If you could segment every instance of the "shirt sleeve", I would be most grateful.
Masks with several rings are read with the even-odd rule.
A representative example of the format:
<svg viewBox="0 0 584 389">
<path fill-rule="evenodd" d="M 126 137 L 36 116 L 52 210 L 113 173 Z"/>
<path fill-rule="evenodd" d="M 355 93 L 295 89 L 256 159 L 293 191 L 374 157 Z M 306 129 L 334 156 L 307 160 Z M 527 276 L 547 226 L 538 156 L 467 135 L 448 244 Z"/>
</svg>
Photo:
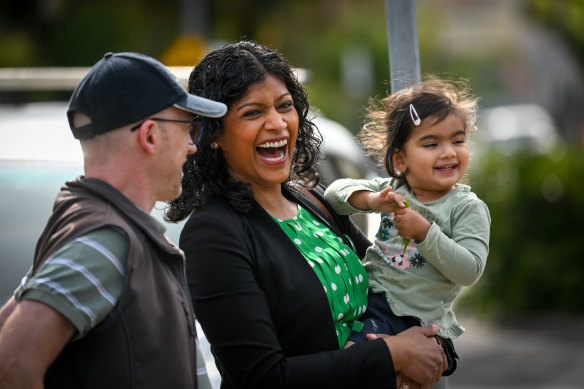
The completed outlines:
<svg viewBox="0 0 584 389">
<path fill-rule="evenodd" d="M 447 278 L 455 284 L 466 286 L 471 285 L 479 279 L 485 267 L 489 249 L 490 223 L 490 214 L 485 203 L 478 199 L 468 202 L 456 212 L 452 229 L 453 233 L 451 238 L 444 234 L 436 224 L 433 222 L 425 240 L 417 244 L 417 248 L 422 256 L 431 260 L 432 264 Z"/>
<path fill-rule="evenodd" d="M 340 179 L 335 181 L 329 185 L 325 192 L 325 198 L 337 213 L 341 215 L 348 215 L 356 213 L 371 213 L 377 211 L 371 210 L 361 210 L 354 207 L 349 204 L 349 198 L 354 192 L 364 190 L 369 191 L 378 192 L 392 185 L 392 179 L 382 177 L 378 177 L 370 180 L 362 179 Z"/>
<path fill-rule="evenodd" d="M 79 237 L 66 244 L 47 259 L 32 277 L 29 272 L 15 292 L 15 300 L 33 300 L 41 302 L 51 307 L 70 320 L 77 330 L 73 339 L 79 339 L 98 324 L 112 311 L 120 297 L 123 289 L 125 268 L 129 244 L 128 236 L 121 230 L 112 226 L 108 226 Z"/>
</svg>

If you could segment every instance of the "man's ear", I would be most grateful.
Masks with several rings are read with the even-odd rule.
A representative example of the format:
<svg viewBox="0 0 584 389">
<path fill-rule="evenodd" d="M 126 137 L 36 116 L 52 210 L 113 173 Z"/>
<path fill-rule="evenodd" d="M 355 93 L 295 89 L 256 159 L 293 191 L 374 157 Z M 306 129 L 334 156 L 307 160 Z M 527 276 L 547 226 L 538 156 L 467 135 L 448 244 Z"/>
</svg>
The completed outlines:
<svg viewBox="0 0 584 389">
<path fill-rule="evenodd" d="M 158 141 L 158 135 L 156 131 L 156 125 L 154 121 L 150 120 L 145 120 L 142 124 L 138 130 L 138 142 L 141 148 L 145 152 L 149 154 L 153 154 Z"/>
<path fill-rule="evenodd" d="M 406 158 L 404 152 L 400 150 L 396 150 L 392 157 L 392 161 L 394 168 L 396 168 L 401 174 L 406 173 L 407 169 Z"/>
</svg>

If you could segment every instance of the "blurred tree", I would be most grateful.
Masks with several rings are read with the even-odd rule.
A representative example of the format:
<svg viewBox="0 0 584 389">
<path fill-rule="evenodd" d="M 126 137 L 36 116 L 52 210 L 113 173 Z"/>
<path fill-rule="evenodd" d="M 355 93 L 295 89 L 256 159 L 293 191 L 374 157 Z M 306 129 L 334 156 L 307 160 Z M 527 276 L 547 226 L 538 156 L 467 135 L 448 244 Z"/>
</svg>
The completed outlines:
<svg viewBox="0 0 584 389">
<path fill-rule="evenodd" d="M 575 312 L 584 313 L 584 282 L 584 264 L 581 260 L 583 247 L 582 236 L 584 224 L 584 155 L 581 148 L 572 146 L 568 149 L 558 148 L 548 155 L 538 155 L 524 152 L 509 155 L 492 152 L 473 168 L 470 174 L 473 191 L 489 205 L 492 220 L 490 250 L 485 272 L 482 277 L 458 303 L 463 308 L 499 315 L 527 312 Z"/>
<path fill-rule="evenodd" d="M 560 32 L 572 47 L 579 58 L 581 69 L 584 70 L 584 1 L 580 0 L 564 0 L 560 1 L 554 0 L 529 0 L 529 8 L 533 15 L 545 25 L 552 30 Z"/>
<path fill-rule="evenodd" d="M 156 57 L 167 48 L 180 31 L 180 25 L 177 21 L 178 5 L 177 0 L 163 3 L 156 0 L 129 0 L 122 2 L 114 0 L 84 1 L 58 0 L 43 0 L 29 1 L 5 0 L 0 5 L 0 48 L 0 66 L 87 66 L 92 64 L 107 51 L 137 51 Z"/>
<path fill-rule="evenodd" d="M 278 50 L 295 66 L 309 68 L 315 77 L 307 86 L 311 103 L 356 133 L 362 121 L 361 113 L 368 96 L 382 97 L 390 91 L 387 37 L 384 0 L 169 0 L 0 0 L 0 66 L 88 66 L 108 51 L 137 51 L 159 58 L 170 64 L 195 65 L 196 53 L 207 50 L 205 43 L 218 44 L 243 38 L 255 40 Z M 416 0 L 422 74 L 431 73 L 448 78 L 467 78 L 484 106 L 529 101 L 562 108 L 553 112 L 572 128 L 567 134 L 584 134 L 584 125 L 577 127 L 584 112 L 578 92 L 566 93 L 569 88 L 578 89 L 580 85 L 567 61 L 559 61 L 557 54 L 565 54 L 560 34 L 579 55 L 581 69 L 584 63 L 584 2 L 580 0 L 529 0 L 525 2 L 502 0 Z M 473 188 L 489 205 L 493 219 L 491 252 L 484 277 L 468 294 L 469 301 L 486 310 L 584 310 L 582 298 L 584 271 L 580 262 L 584 188 L 582 149 L 575 148 L 566 153 L 556 153 L 556 157 L 491 155 L 471 176 Z M 533 34 L 533 16 L 549 28 L 547 36 Z M 524 5 L 529 7 L 531 19 L 525 17 Z M 42 95 L 43 99 L 55 99 L 55 95 Z M 67 100 L 69 93 L 58 96 Z"/>
</svg>

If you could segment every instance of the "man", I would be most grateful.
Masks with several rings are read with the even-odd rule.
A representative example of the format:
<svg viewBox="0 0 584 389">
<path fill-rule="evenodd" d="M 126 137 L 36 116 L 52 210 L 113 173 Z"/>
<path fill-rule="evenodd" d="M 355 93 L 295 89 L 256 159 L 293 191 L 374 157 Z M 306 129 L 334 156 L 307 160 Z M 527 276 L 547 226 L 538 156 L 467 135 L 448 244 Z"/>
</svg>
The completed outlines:
<svg viewBox="0 0 584 389">
<path fill-rule="evenodd" d="M 0 388 L 41 387 L 76 388 L 196 388 L 196 343 L 194 318 L 184 274 L 184 257 L 181 251 L 163 236 L 164 227 L 149 214 L 157 201 L 169 201 L 180 195 L 182 168 L 188 154 L 196 152 L 196 142 L 202 131 L 200 116 L 221 117 L 227 112 L 224 104 L 188 94 L 176 78 L 159 62 L 149 57 L 133 53 L 108 53 L 92 68 L 73 93 L 67 113 L 73 136 L 80 140 L 84 156 L 85 175 L 65 183 L 56 199 L 53 212 L 37 244 L 33 266 L 13 296 L 0 312 Z"/>
</svg>

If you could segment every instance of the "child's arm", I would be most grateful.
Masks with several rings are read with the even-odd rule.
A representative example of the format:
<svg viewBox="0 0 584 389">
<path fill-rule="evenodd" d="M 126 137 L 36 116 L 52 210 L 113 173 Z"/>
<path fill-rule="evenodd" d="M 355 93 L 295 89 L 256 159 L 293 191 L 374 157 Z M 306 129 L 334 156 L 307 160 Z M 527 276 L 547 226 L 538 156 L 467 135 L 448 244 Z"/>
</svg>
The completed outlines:
<svg viewBox="0 0 584 389">
<path fill-rule="evenodd" d="M 325 198 L 337 213 L 344 215 L 361 212 L 382 211 L 390 207 L 388 212 L 392 212 L 395 206 L 396 198 L 403 207 L 403 198 L 398 194 L 391 191 L 393 179 L 379 177 L 371 180 L 341 179 L 335 181 L 329 185 L 325 192 Z M 373 196 L 374 198 L 370 200 L 368 196 Z M 381 196 L 379 192 L 384 192 Z"/>
<path fill-rule="evenodd" d="M 410 208 L 401 207 L 397 207 L 394 211 L 394 219 L 400 236 L 406 239 L 413 239 L 419 242 L 423 242 L 425 239 L 432 224 L 416 211 Z"/>
<path fill-rule="evenodd" d="M 466 286 L 471 285 L 479 279 L 485 267 L 489 249 L 490 221 L 490 216 L 487 206 L 481 200 L 475 200 L 467 203 L 457 209 L 451 216 L 451 237 L 445 234 L 436 223 L 431 223 L 424 238 L 420 240 L 421 235 L 412 235 L 420 232 L 414 227 L 411 231 L 408 223 L 416 224 L 404 216 L 403 223 L 397 222 L 398 218 L 397 214 L 410 214 L 410 209 L 400 209 L 395 211 L 397 226 L 402 236 L 402 230 L 418 241 L 416 245 L 420 254 L 434 266 L 447 278 L 455 284 Z"/>
<path fill-rule="evenodd" d="M 391 213 L 397 208 L 405 208 L 403 196 L 392 191 L 392 186 L 386 188 L 379 192 L 375 192 L 367 190 L 361 190 L 353 192 L 348 199 L 348 203 L 353 207 L 362 210 L 372 210 L 382 212 Z"/>
</svg>

